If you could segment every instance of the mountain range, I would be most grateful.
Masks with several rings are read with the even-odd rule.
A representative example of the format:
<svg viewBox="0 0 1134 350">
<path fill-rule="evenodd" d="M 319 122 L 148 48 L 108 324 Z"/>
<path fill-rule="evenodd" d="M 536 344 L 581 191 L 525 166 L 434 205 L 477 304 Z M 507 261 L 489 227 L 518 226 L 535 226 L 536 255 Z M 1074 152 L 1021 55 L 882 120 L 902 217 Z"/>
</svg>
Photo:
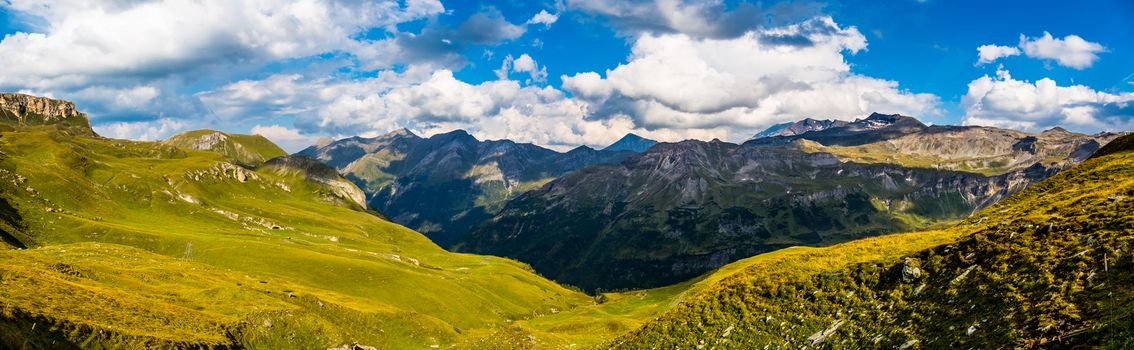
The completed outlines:
<svg viewBox="0 0 1134 350">
<path fill-rule="evenodd" d="M 662 144 L 630 134 L 601 151 L 583 147 L 564 153 L 510 141 L 480 141 L 460 130 L 423 139 L 404 129 L 375 138 L 347 138 L 298 152 L 332 165 L 367 192 L 369 205 L 397 222 L 423 233 L 439 244 L 454 250 L 512 257 L 532 265 L 541 274 L 588 291 L 662 286 L 691 278 L 738 259 L 794 245 L 826 245 L 880 234 L 908 231 L 958 219 L 1084 159 L 1118 134 L 1082 135 L 1054 129 L 1038 134 L 986 127 L 928 126 L 909 116 L 875 114 L 852 122 L 807 119 L 764 132 L 770 135 L 739 144 L 691 140 Z"/>
<path fill-rule="evenodd" d="M 447 246 L 461 239 L 472 226 L 491 217 L 502 208 L 505 202 L 519 194 L 538 187 L 569 172 L 599 163 L 617 163 L 634 152 L 623 150 L 597 150 L 583 146 L 564 152 L 558 152 L 531 144 L 502 140 L 481 141 L 461 130 L 423 138 L 403 129 L 373 138 L 354 137 L 335 141 L 319 147 L 313 146 L 296 153 L 322 161 L 335 168 L 367 192 L 369 205 L 394 221 L 423 233 L 442 246 Z"/>
</svg>

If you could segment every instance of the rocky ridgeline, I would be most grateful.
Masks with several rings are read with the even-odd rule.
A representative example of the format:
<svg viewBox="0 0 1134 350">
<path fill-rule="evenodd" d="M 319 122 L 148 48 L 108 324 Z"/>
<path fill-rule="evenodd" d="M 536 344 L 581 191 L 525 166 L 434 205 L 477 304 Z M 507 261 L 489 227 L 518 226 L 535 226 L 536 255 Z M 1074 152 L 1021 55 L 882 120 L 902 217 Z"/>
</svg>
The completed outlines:
<svg viewBox="0 0 1134 350">
<path fill-rule="evenodd" d="M 37 114 L 46 117 L 49 122 L 55 119 L 66 119 L 76 117 L 85 117 L 84 113 L 78 112 L 73 102 L 66 101 L 15 93 L 4 93 L 0 95 L 0 110 L 8 111 L 17 116 L 22 122 L 24 118 L 30 114 Z"/>
<path fill-rule="evenodd" d="M 68 124 L 76 128 L 71 130 L 81 134 L 94 135 L 93 131 L 85 114 L 77 110 L 73 102 L 52 99 L 16 93 L 0 93 L 0 122 L 13 123 L 17 125 L 35 125 Z"/>
</svg>

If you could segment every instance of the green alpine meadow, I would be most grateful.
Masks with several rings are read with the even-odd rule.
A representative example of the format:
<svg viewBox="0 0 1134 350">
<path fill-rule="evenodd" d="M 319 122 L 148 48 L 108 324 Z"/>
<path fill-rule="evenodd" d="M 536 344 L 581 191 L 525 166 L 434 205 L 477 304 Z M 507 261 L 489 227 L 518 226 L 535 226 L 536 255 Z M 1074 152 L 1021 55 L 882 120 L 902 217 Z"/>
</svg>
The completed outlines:
<svg viewBox="0 0 1134 350">
<path fill-rule="evenodd" d="M 1134 1 L 918 0 L 545 0 L 537 1 L 365 0 L 0 0 L 0 350 L 404 350 L 731 350 L 1134 349 L 1134 66 Z"/>
</svg>

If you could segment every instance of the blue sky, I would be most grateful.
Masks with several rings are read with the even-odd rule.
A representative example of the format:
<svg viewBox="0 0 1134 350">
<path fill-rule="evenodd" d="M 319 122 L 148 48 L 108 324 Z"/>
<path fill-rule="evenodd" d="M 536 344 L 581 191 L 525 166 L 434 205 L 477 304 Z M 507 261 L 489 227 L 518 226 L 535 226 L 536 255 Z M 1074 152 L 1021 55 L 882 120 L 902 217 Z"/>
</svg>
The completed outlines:
<svg viewBox="0 0 1134 350">
<path fill-rule="evenodd" d="M 852 119 L 876 112 L 909 114 L 931 123 L 987 125 L 1035 131 L 1057 126 L 1083 132 L 1134 129 L 1134 3 L 1127 1 L 943 1 L 747 2 L 708 0 L 670 0 L 613 2 L 589 0 L 476 2 L 423 0 L 389 1 L 309 0 L 293 2 L 201 0 L 42 1 L 0 0 L 0 90 L 25 92 L 76 101 L 104 136 L 156 140 L 180 131 L 207 127 L 242 133 L 260 133 L 295 151 L 321 137 L 370 136 L 405 127 L 425 136 L 462 127 L 481 139 L 508 138 L 563 150 L 580 145 L 602 146 L 630 131 L 667 142 L 690 138 L 741 141 L 768 125 L 807 117 Z"/>
</svg>

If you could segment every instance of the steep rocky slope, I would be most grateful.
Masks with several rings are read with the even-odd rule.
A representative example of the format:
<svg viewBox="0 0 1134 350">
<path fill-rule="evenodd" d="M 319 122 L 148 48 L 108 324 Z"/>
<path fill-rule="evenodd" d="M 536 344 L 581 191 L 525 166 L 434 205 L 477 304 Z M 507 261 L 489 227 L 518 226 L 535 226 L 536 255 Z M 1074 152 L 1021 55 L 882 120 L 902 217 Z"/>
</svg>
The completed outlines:
<svg viewBox="0 0 1134 350">
<path fill-rule="evenodd" d="M 563 154 L 537 146 L 509 141 L 481 141 L 460 130 L 423 139 L 404 129 L 374 138 L 354 137 L 303 150 L 296 154 L 312 157 L 336 168 L 366 192 L 370 206 L 388 216 L 394 221 L 423 233 L 441 245 L 446 246 L 462 237 L 471 226 L 490 217 L 498 211 L 507 200 L 571 171 L 594 164 L 618 162 L 633 152 L 625 151 L 601 151 L 582 146 Z"/>
<path fill-rule="evenodd" d="M 766 348 L 1095 348 L 1127 349 L 1134 345 L 1134 293 L 1128 286 L 1134 284 L 1134 175 L 1134 136 L 1126 136 L 1100 155 L 1013 196 L 947 230 L 875 238 L 822 249 L 805 250 L 754 258 L 746 267 L 641 328 L 610 343 L 610 347 L 624 349 L 689 348 L 745 349 Z"/>
<path fill-rule="evenodd" d="M 244 165 L 254 166 L 276 157 L 287 155 L 285 151 L 261 135 L 253 135 L 231 134 L 213 130 L 204 129 L 184 132 L 170 137 L 161 143 L 189 150 L 210 151 L 219 153 L 229 157 Z"/>
<path fill-rule="evenodd" d="M 653 287 L 681 281 L 745 257 L 793 245 L 824 245 L 871 236 L 923 228 L 941 222 L 960 219 L 1080 160 L 1108 139 L 1069 134 L 1050 138 L 1046 135 L 1016 136 L 1033 139 L 1030 147 L 1008 148 L 1015 162 L 998 163 L 994 172 L 978 163 L 962 171 L 939 169 L 910 162 L 858 162 L 829 152 L 810 138 L 835 143 L 860 145 L 883 142 L 911 142 L 940 134 L 945 129 L 928 127 L 910 117 L 876 114 L 856 122 L 788 137 L 782 136 L 753 140 L 741 145 L 719 142 L 686 141 L 674 144 L 660 144 L 617 165 L 600 165 L 574 172 L 511 201 L 501 213 L 476 227 L 456 248 L 462 251 L 509 256 L 531 264 L 537 271 L 556 280 L 589 290 Z M 925 147 L 952 156 L 969 148 Z M 1002 129 L 962 128 L 963 133 L 999 133 Z M 1003 151 L 992 150 L 988 153 L 1003 156 Z"/>
</svg>

